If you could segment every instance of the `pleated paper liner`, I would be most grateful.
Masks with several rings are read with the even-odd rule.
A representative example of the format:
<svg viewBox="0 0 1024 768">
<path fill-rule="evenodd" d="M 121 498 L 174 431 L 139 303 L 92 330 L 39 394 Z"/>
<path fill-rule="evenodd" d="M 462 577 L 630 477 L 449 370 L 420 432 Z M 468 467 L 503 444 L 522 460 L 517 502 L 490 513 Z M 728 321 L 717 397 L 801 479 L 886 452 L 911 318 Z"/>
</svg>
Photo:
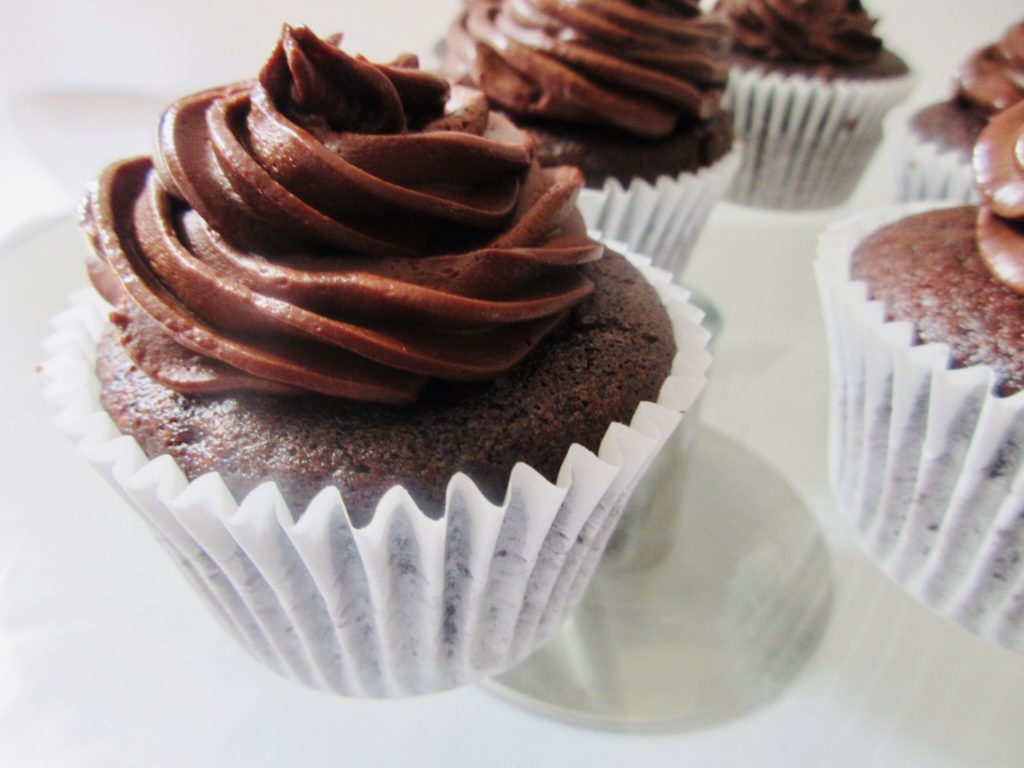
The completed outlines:
<svg viewBox="0 0 1024 768">
<path fill-rule="evenodd" d="M 888 111 L 908 95 L 914 83 L 911 75 L 869 80 L 836 79 L 832 81 L 800 75 L 791 75 L 733 66 L 724 103 L 733 114 L 737 138 L 744 143 L 743 162 L 726 196 L 729 201 L 758 207 L 782 209 L 820 209 L 838 205 L 849 199 L 882 138 L 882 121 Z"/>
<path fill-rule="evenodd" d="M 974 180 L 970 157 L 962 155 L 954 151 L 944 151 L 936 144 L 924 141 L 908 132 L 902 142 L 896 169 L 896 202 L 936 201 L 963 204 L 977 204 L 978 196 L 974 186 Z"/>
<path fill-rule="evenodd" d="M 869 233 L 903 217 L 937 206 L 916 204 L 869 211 L 829 228 L 820 240 L 816 268 L 828 333 L 832 384 L 830 403 L 830 473 L 836 500 L 867 554 L 909 593 L 945 617 L 990 641 L 1024 654 L 1024 392 L 1006 398 L 994 395 L 995 373 L 987 366 L 952 368 L 947 344 L 916 344 L 913 324 L 886 321 L 885 306 L 869 299 L 865 284 L 850 279 L 850 256 Z"/>
<path fill-rule="evenodd" d="M 609 179 L 600 190 L 587 188 L 581 190 L 577 202 L 588 228 L 602 232 L 609 239 L 625 243 L 631 251 L 649 256 L 657 267 L 679 275 L 685 266 L 713 208 L 722 198 L 739 166 L 742 148 L 736 147 L 713 164 L 696 172 L 683 172 L 674 177 L 663 175 L 653 183 L 637 178 L 625 187 L 616 179 Z"/>
<path fill-rule="evenodd" d="M 687 303 L 687 291 L 671 283 L 669 274 L 642 265 L 642 272 L 655 286 L 672 320 L 678 352 L 656 403 L 640 403 L 629 425 L 611 423 L 596 455 L 578 444 L 570 448 L 554 485 L 522 462 L 512 472 L 503 504 L 493 505 L 481 494 L 471 478 L 461 473 L 450 478 L 443 517 L 433 520 L 421 511 L 405 489 L 396 485 L 381 500 L 369 525 L 353 528 L 337 487 L 325 487 L 304 511 L 289 509 L 274 483 L 263 484 L 238 503 L 214 472 L 189 482 L 170 455 L 148 459 L 133 438 L 121 434 L 99 403 L 93 359 L 110 308 L 89 289 L 72 296 L 72 306 L 54 320 L 55 332 L 46 342 L 45 395 L 59 410 L 58 423 L 91 462 L 133 504 L 217 618 L 244 648 L 274 671 L 313 687 L 348 696 L 395 697 L 422 694 L 469 684 L 510 668 L 550 636 L 576 605 L 639 477 L 702 390 L 709 361 L 700 311 Z"/>
</svg>

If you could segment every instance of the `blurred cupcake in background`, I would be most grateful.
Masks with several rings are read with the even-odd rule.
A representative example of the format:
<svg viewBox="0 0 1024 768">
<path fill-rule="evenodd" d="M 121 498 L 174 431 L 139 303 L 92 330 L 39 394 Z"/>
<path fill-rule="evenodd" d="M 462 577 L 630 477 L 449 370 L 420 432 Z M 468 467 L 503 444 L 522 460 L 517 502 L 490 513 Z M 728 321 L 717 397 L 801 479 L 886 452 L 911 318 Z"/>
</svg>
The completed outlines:
<svg viewBox="0 0 1024 768">
<path fill-rule="evenodd" d="M 993 116 L 1024 99 L 1024 18 L 1007 29 L 1001 39 L 972 53 L 956 72 L 953 98 L 927 106 L 914 115 L 902 149 L 897 176 L 897 199 L 903 201 L 926 200 L 943 200 L 962 203 L 979 201 L 973 182 L 971 154 L 978 137 Z"/>
<path fill-rule="evenodd" d="M 776 209 L 811 209 L 836 206 L 849 199 L 882 138 L 882 120 L 888 111 L 907 96 L 913 83 L 905 61 L 887 49 L 874 31 L 876 21 L 868 16 L 858 0 L 719 0 L 714 12 L 731 25 L 734 35 L 733 62 L 726 102 L 735 119 L 736 132 L 744 147 L 742 166 L 727 195 L 730 201 Z"/>
<path fill-rule="evenodd" d="M 997 115 L 982 132 L 973 154 L 980 205 L 952 207 L 935 203 L 916 203 L 865 212 L 830 229 L 820 241 L 817 268 L 831 355 L 830 467 L 837 504 L 850 523 L 864 550 L 885 572 L 922 602 L 975 634 L 1024 654 L 1024 409 L 1024 144 L 1024 102 Z"/>
<path fill-rule="evenodd" d="M 721 107 L 728 74 L 729 27 L 722 20 L 701 12 L 697 0 L 642 2 L 638 0 L 482 0 L 472 3 L 454 20 L 447 37 L 443 73 L 452 80 L 484 90 L 493 106 L 509 115 L 534 138 L 538 158 L 544 166 L 573 165 L 583 170 L 586 186 L 578 201 L 589 226 L 654 258 L 657 265 L 679 273 L 715 202 L 721 197 L 739 161 L 733 148 L 732 121 Z"/>
</svg>

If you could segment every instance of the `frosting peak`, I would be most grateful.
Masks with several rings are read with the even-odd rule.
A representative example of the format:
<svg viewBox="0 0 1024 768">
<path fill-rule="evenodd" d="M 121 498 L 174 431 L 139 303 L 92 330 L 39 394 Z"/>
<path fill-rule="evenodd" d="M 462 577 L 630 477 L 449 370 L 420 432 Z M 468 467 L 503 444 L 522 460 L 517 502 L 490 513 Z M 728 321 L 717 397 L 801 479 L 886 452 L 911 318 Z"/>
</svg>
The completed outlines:
<svg viewBox="0 0 1024 768">
<path fill-rule="evenodd" d="M 725 17 L 732 26 L 737 47 L 772 61 L 788 61 L 812 64 L 821 63 L 856 64 L 870 62 L 877 58 L 882 49 L 882 42 L 873 32 L 876 22 L 867 15 L 859 0 L 718 0 L 714 11 Z"/>
<path fill-rule="evenodd" d="M 697 0 L 482 0 L 472 3 L 455 21 L 448 34 L 445 71 L 452 80 L 470 83 L 484 91 L 493 102 L 517 116 L 609 125 L 639 136 L 658 138 L 671 134 L 680 118 L 706 120 L 718 111 L 728 75 L 729 28 L 720 20 L 701 13 Z"/>
<path fill-rule="evenodd" d="M 283 115 L 313 132 L 336 132 L 349 131 L 366 134 L 401 133 L 407 129 L 407 122 L 419 127 L 442 114 L 449 95 L 449 86 L 443 79 L 419 70 L 417 57 L 407 54 L 388 65 L 375 65 L 359 57 L 350 57 L 340 49 L 341 34 L 322 40 L 305 27 L 293 28 L 286 24 L 277 45 L 259 75 L 259 87 Z"/>
<path fill-rule="evenodd" d="M 418 70 L 413 56 L 383 66 L 350 56 L 306 29 L 286 27 L 258 79 L 184 97 L 162 116 L 156 156 L 120 161 L 109 166 L 83 205 L 83 227 L 95 250 L 88 266 L 95 285 L 118 308 L 114 318 L 129 356 L 151 377 L 185 394 L 246 390 L 283 394 L 313 392 L 367 401 L 399 403 L 414 400 L 427 379 L 476 380 L 498 377 L 522 360 L 593 288 L 576 267 L 601 256 L 601 246 L 588 239 L 574 200 L 583 179 L 574 168 L 541 169 L 533 160 L 531 143 L 506 118 L 490 113 L 484 96 Z"/>
<path fill-rule="evenodd" d="M 1024 19 L 1009 28 L 1000 41 L 976 51 L 962 66 L 956 76 L 956 96 L 989 115 L 999 112 L 1024 99 Z"/>
<path fill-rule="evenodd" d="M 1015 292 L 1024 295 L 1024 101 L 995 116 L 982 133 L 974 148 L 973 159 L 976 185 L 981 197 L 978 224 L 978 244 L 981 258 L 995 278 Z"/>
</svg>

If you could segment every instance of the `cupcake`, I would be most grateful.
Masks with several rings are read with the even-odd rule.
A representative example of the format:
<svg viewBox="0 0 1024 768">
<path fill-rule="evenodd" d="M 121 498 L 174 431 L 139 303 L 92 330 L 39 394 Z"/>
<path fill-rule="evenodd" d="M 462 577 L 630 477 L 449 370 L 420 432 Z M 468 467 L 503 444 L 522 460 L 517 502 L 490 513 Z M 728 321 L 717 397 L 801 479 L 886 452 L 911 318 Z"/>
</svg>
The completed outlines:
<svg viewBox="0 0 1024 768">
<path fill-rule="evenodd" d="M 733 63 L 725 102 L 735 118 L 736 134 L 744 144 L 743 163 L 726 197 L 741 204 L 780 209 L 813 209 L 839 205 L 850 197 L 882 138 L 882 121 L 886 113 L 909 93 L 912 83 L 906 63 L 885 48 L 873 31 L 875 23 L 856 0 L 780 0 L 768 3 L 758 0 L 719 0 L 714 12 L 731 25 L 734 34 Z"/>
<path fill-rule="evenodd" d="M 919 204 L 866 213 L 831 229 L 821 240 L 817 268 L 829 335 L 833 384 L 831 411 L 831 470 L 836 499 L 867 552 L 889 575 L 927 605 L 971 631 L 1015 651 L 1024 652 L 1024 356 L 1024 167 L 1019 149 L 1024 143 L 1024 102 L 1001 113 L 983 130 L 973 155 L 981 206 L 928 208 Z"/>
<path fill-rule="evenodd" d="M 976 141 L 991 117 L 1024 99 L 1024 20 L 1009 27 L 1001 40 L 973 52 L 956 73 L 953 98 L 924 107 L 911 118 L 909 134 L 906 138 L 897 183 L 897 199 L 902 201 L 925 200 L 944 200 L 956 203 L 977 202 L 971 165 L 971 154 Z"/>
<path fill-rule="evenodd" d="M 579 202 L 588 226 L 653 257 L 657 265 L 680 272 L 714 204 L 720 198 L 736 166 L 731 120 L 720 107 L 728 73 L 728 29 L 722 21 L 702 13 L 696 0 L 651 3 L 638 0 L 587 0 L 578 3 L 559 0 L 480 0 L 468 5 L 452 24 L 446 40 L 443 73 L 453 81 L 474 86 L 486 93 L 492 105 L 514 119 L 534 140 L 538 159 L 543 166 L 574 165 L 583 171 L 586 185 Z"/>
<path fill-rule="evenodd" d="M 555 630 L 579 598 L 639 476 L 701 389 L 707 358 L 698 314 L 665 274 L 641 273 L 625 258 L 589 238 L 573 200 L 583 180 L 572 167 L 540 168 L 527 136 L 489 109 L 485 96 L 419 70 L 412 56 L 382 66 L 348 54 L 304 28 L 287 27 L 257 78 L 185 97 L 170 106 L 161 119 L 155 155 L 113 162 L 85 200 L 81 222 L 91 248 L 87 266 L 95 288 L 58 319 L 45 372 L 63 425 L 93 462 L 128 496 L 231 634 L 268 667 L 311 686 L 350 696 L 405 696 L 471 683 L 517 663 Z"/>
</svg>

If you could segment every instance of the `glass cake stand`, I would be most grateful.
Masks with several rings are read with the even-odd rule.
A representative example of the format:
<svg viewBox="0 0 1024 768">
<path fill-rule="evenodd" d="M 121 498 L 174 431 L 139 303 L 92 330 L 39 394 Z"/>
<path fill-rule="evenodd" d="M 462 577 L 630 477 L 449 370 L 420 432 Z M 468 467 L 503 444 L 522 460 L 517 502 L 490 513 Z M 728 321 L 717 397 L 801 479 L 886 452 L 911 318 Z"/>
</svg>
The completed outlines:
<svg viewBox="0 0 1024 768">
<path fill-rule="evenodd" d="M 832 599 L 832 581 L 824 536 L 800 498 L 772 468 L 734 441 L 700 423 L 691 412 L 661 452 L 636 491 L 584 597 L 558 634 L 519 666 L 487 683 L 486 688 L 520 706 L 575 724 L 623 731 L 678 730 L 734 718 L 777 696 L 797 674 L 814 651 L 827 623 Z M 707 314 L 704 324 L 716 334 L 720 322 L 716 311 L 698 297 Z"/>
</svg>

